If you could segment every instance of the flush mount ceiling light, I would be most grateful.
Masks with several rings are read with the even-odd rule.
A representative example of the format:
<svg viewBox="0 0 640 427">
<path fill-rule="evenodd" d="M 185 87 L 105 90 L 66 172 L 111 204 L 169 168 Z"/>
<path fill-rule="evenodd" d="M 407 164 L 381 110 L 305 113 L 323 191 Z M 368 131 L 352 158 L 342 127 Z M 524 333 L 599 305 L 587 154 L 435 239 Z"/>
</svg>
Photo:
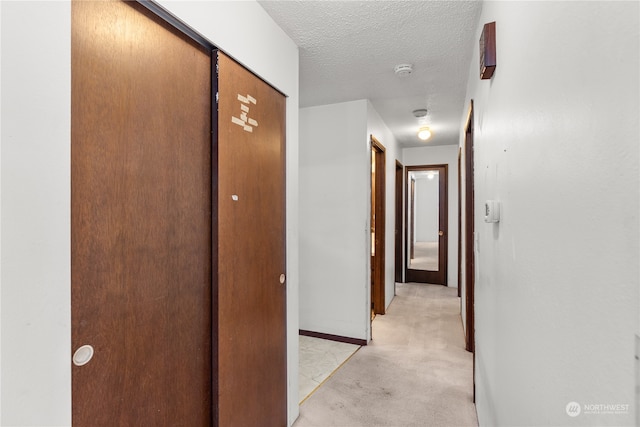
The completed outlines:
<svg viewBox="0 0 640 427">
<path fill-rule="evenodd" d="M 399 64 L 394 67 L 395 74 L 399 77 L 405 77 L 409 76 L 412 72 L 412 65 L 410 64 Z"/>
<path fill-rule="evenodd" d="M 418 132 L 418 138 L 424 141 L 428 140 L 432 135 L 432 133 L 429 127 L 423 126 L 425 127 L 421 127 Z"/>
</svg>

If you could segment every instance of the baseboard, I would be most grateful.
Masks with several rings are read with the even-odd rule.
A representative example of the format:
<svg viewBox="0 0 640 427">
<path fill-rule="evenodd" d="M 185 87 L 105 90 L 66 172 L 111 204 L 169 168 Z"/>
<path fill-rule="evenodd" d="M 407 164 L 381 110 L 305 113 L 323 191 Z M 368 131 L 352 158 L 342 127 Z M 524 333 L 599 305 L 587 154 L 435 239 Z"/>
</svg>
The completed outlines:
<svg viewBox="0 0 640 427">
<path fill-rule="evenodd" d="M 306 336 L 334 341 L 363 346 L 367 346 L 367 340 L 341 336 L 329 334 L 317 332 L 304 330 L 299 330 L 299 335 Z"/>
</svg>

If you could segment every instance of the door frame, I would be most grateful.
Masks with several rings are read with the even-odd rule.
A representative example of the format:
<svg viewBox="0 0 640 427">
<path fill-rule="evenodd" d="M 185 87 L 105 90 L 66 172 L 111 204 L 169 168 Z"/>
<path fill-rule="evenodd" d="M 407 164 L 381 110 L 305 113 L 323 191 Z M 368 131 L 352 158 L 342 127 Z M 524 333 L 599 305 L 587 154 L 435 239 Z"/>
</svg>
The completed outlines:
<svg viewBox="0 0 640 427">
<path fill-rule="evenodd" d="M 401 284 L 404 280 L 403 256 L 404 252 L 403 241 L 403 214 L 404 202 L 403 198 L 404 192 L 404 166 L 396 159 L 395 178 L 395 249 L 395 266 L 394 281 Z"/>
<path fill-rule="evenodd" d="M 464 141 L 465 155 L 465 298 L 466 320 L 466 349 L 471 352 L 475 352 L 474 290 L 475 282 L 474 225 L 474 153 L 474 103 L 471 99 L 465 129 L 465 137 Z"/>
<path fill-rule="evenodd" d="M 457 164 L 458 168 L 457 172 L 458 182 L 457 184 L 458 188 L 457 203 L 458 201 L 458 238 L 457 259 L 458 259 L 457 266 L 457 279 L 458 283 L 457 296 L 461 298 L 461 292 L 462 286 L 461 282 L 462 264 L 462 208 L 462 172 L 461 168 L 462 162 L 462 149 L 463 148 L 459 147 Z"/>
<path fill-rule="evenodd" d="M 374 314 L 385 314 L 385 271 L 386 231 L 386 151 L 384 146 L 372 135 L 370 135 L 371 153 L 373 153 L 375 158 L 375 175 L 372 181 L 371 195 L 375 203 L 371 203 L 372 207 L 372 213 L 371 217 L 375 219 L 375 223 L 370 225 L 375 229 L 375 241 L 373 245 L 375 252 L 375 256 L 371 257 L 371 291 L 371 308 Z"/>
<path fill-rule="evenodd" d="M 439 268 L 437 272 L 421 270 L 413 270 L 408 268 L 408 261 L 405 256 L 404 264 L 405 278 L 407 282 L 414 281 L 422 283 L 429 283 L 447 286 L 448 282 L 448 164 L 435 164 L 429 165 L 405 166 L 406 182 L 410 182 L 409 174 L 411 171 L 432 170 L 437 170 L 440 172 L 439 179 L 439 231 L 442 232 L 439 238 Z M 410 227 L 414 223 L 413 214 L 409 219 L 409 209 L 407 209 L 406 216 L 405 241 L 410 242 L 409 233 Z M 413 197 L 408 193 L 414 191 L 413 184 L 410 189 L 407 184 L 407 204 L 411 203 L 413 212 Z"/>
<path fill-rule="evenodd" d="M 475 260 L 474 246 L 475 240 L 474 220 L 475 216 L 474 171 L 474 101 L 470 100 L 469 108 L 465 128 L 464 148 L 465 152 L 465 293 L 466 327 L 465 333 L 466 343 L 466 349 L 473 353 L 473 372 L 472 376 L 473 386 L 473 402 L 476 402 L 476 390 L 475 377 L 476 369 L 475 346 Z"/>
</svg>

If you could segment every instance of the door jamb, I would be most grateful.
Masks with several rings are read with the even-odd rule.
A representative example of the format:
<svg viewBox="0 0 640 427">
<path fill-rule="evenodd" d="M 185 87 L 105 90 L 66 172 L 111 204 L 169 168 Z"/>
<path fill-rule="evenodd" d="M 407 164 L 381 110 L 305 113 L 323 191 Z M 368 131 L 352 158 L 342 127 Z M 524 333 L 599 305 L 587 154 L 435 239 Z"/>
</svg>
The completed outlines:
<svg viewBox="0 0 640 427">
<path fill-rule="evenodd" d="M 462 153 L 462 149 L 460 146 L 458 153 L 458 169 L 457 173 L 458 177 L 458 241 L 458 248 L 457 277 L 458 285 L 457 296 L 461 298 L 461 290 L 462 286 L 461 282 L 462 262 L 462 208 L 462 185 L 461 181 L 462 177 L 461 164 Z"/>
<path fill-rule="evenodd" d="M 374 246 L 376 255 L 372 258 L 374 263 L 372 267 L 373 281 L 372 303 L 374 314 L 385 314 L 385 258 L 386 244 L 385 240 L 386 183 L 386 158 L 385 147 L 372 135 L 370 135 L 371 149 L 375 154 L 376 169 L 375 180 L 375 239 Z"/>
<path fill-rule="evenodd" d="M 475 380 L 475 371 L 476 367 L 475 354 L 475 311 L 474 307 L 475 295 L 475 286 L 474 221 L 475 213 L 474 202 L 474 103 L 471 99 L 465 129 L 465 137 L 464 141 L 465 151 L 465 277 L 466 339 L 466 349 L 473 353 L 473 401 L 475 402 L 476 391 Z"/>
<path fill-rule="evenodd" d="M 465 239 L 465 282 L 466 318 L 466 347 L 468 351 L 473 352 L 475 348 L 474 325 L 474 286 L 475 282 L 474 237 L 474 186 L 473 137 L 474 133 L 473 124 L 473 101 L 471 101 L 465 129 Z"/>
<path fill-rule="evenodd" d="M 395 256 L 395 263 L 394 282 L 404 282 L 404 264 L 403 260 L 404 250 L 403 216 L 404 206 L 404 166 L 396 159 L 395 180 L 395 246 L 394 250 Z"/>
</svg>

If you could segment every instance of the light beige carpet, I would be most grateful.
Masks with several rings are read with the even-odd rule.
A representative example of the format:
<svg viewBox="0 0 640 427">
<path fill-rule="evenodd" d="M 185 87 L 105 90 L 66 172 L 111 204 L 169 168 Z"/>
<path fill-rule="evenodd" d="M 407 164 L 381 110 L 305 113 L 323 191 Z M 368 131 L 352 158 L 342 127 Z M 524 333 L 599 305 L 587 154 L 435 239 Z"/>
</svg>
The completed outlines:
<svg viewBox="0 0 640 427">
<path fill-rule="evenodd" d="M 477 426 L 475 407 L 472 401 L 472 355 L 465 350 L 456 289 L 435 285 L 413 284 L 398 284 L 396 296 L 385 316 L 377 316 L 373 322 L 373 343 L 362 348 L 310 397 L 300 408 L 301 415 L 293 427 L 352 427 L 391 426 L 395 427 L 416 426 Z"/>
<path fill-rule="evenodd" d="M 437 271 L 438 269 L 439 258 L 438 247 L 438 242 L 415 242 L 414 247 L 414 258 L 410 260 L 409 268 L 418 270 Z"/>
</svg>

